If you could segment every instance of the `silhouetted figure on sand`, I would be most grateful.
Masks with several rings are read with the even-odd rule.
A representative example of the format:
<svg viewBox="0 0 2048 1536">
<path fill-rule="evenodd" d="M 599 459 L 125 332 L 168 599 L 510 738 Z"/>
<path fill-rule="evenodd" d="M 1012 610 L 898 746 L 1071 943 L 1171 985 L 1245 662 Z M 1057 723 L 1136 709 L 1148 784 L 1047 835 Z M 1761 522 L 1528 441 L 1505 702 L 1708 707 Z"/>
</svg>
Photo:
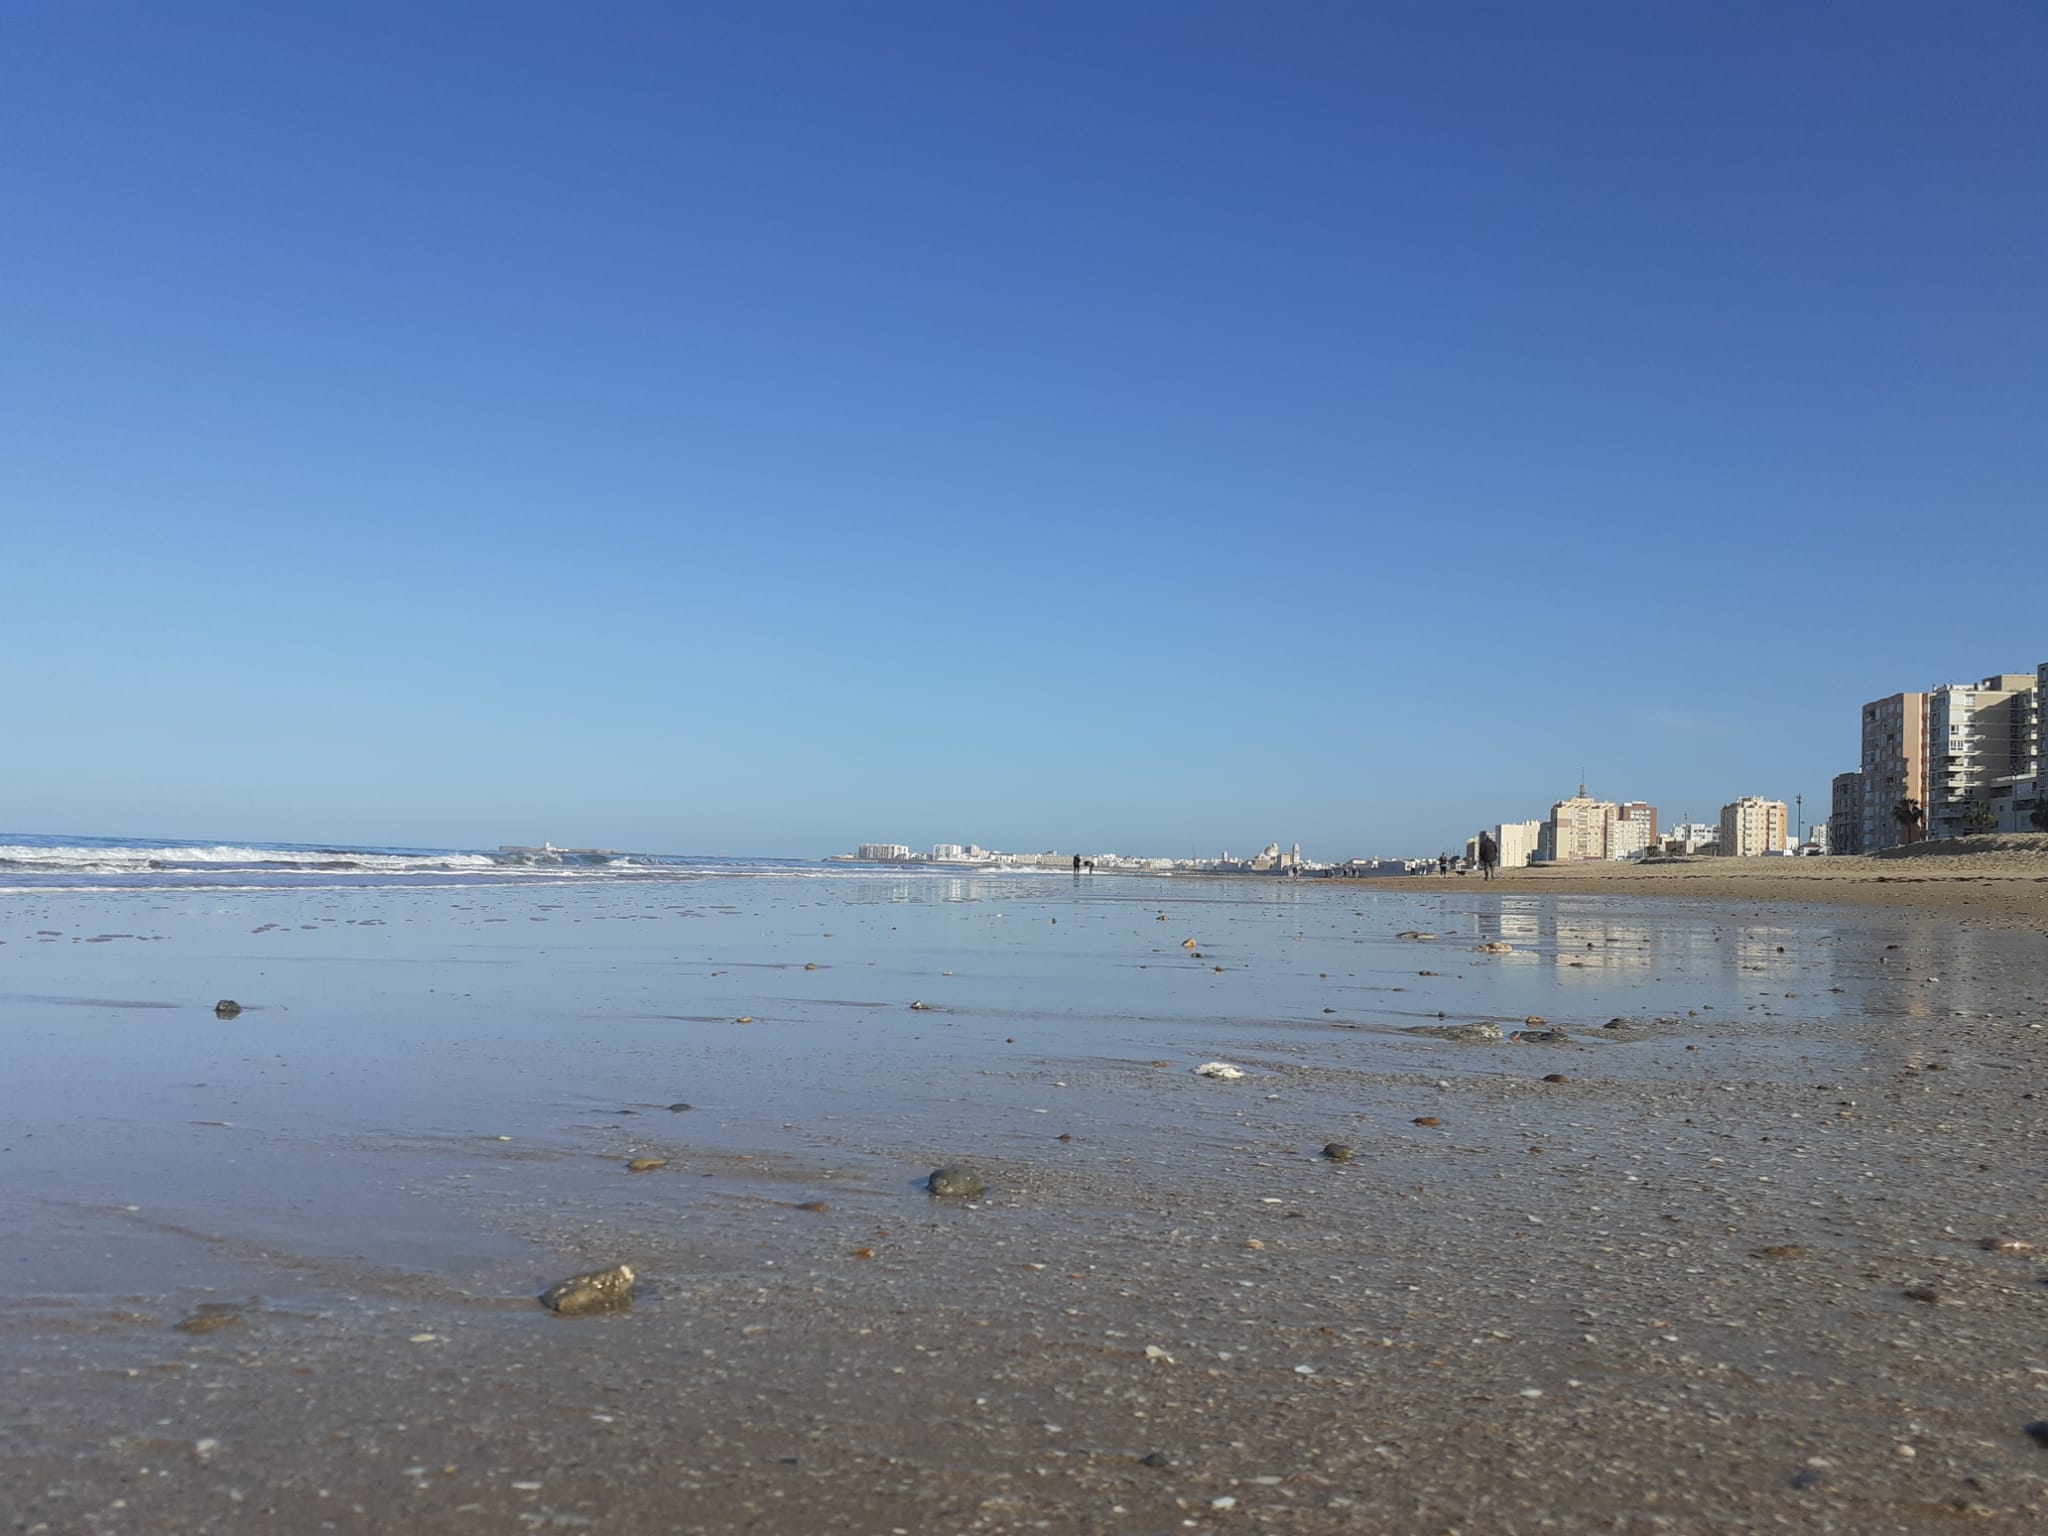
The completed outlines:
<svg viewBox="0 0 2048 1536">
<path fill-rule="evenodd" d="M 1478 840 L 1478 856 L 1484 879 L 1491 880 L 1499 861 L 1499 846 L 1489 833 L 1482 832 Z"/>
</svg>

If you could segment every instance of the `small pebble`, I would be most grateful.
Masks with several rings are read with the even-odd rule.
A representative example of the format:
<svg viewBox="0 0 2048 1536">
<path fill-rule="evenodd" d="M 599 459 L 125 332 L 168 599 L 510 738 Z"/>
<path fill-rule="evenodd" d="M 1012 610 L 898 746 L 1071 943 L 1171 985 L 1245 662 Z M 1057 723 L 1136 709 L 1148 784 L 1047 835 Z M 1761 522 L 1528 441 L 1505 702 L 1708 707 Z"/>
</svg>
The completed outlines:
<svg viewBox="0 0 2048 1536">
<path fill-rule="evenodd" d="M 1322 1150 L 1322 1155 L 1327 1159 L 1334 1162 L 1349 1162 L 1355 1157 L 1355 1149 L 1349 1144 L 1333 1142 L 1325 1145 Z"/>
<path fill-rule="evenodd" d="M 667 1166 L 668 1159 L 652 1157 L 641 1157 L 630 1160 L 627 1165 L 627 1170 L 632 1173 L 640 1173 L 657 1169 Z"/>
</svg>

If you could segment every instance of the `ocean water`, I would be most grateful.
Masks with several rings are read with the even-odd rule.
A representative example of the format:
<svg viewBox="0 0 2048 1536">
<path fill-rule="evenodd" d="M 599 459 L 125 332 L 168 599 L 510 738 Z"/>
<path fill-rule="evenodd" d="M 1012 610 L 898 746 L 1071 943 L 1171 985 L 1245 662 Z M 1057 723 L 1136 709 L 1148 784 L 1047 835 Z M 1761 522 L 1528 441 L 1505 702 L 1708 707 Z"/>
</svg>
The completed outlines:
<svg viewBox="0 0 2048 1536">
<path fill-rule="evenodd" d="M 279 888 L 449 886 L 577 881 L 682 880 L 731 875 L 802 877 L 834 872 L 846 876 L 880 874 L 895 878 L 919 871 L 801 860 L 563 850 L 548 852 L 262 842 L 216 842 L 188 839 L 0 833 L 0 892 L 67 889 Z"/>
</svg>

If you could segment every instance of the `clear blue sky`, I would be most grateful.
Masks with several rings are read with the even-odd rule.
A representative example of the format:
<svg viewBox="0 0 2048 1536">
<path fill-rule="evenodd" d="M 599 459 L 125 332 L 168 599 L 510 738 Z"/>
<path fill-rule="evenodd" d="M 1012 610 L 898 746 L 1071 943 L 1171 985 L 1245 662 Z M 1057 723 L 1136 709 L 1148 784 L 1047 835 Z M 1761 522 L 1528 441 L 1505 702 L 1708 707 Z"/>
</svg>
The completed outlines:
<svg viewBox="0 0 2048 1536">
<path fill-rule="evenodd" d="M 0 828 L 462 845 L 543 839 L 679 851 L 817 854 L 868 839 L 1184 853 L 1299 839 L 1316 856 L 1433 850 L 1575 787 L 1703 816 L 1743 792 L 1817 800 L 1852 761 L 1862 699 L 2048 660 L 2048 13 L 2036 4 L 723 4 L 166 4 L 11 0 L 0 20 Z"/>
</svg>

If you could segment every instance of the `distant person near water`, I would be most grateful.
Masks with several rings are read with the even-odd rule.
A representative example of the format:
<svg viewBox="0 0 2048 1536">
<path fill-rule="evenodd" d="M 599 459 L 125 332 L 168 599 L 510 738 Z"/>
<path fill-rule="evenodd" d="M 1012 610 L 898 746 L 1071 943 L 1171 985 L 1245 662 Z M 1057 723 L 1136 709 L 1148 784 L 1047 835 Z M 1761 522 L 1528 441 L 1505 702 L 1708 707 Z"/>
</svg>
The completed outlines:
<svg viewBox="0 0 2048 1536">
<path fill-rule="evenodd" d="M 1484 880 L 1491 880 L 1499 861 L 1499 849 L 1497 843 L 1489 833 L 1481 832 L 1478 841 L 1478 858 Z"/>
<path fill-rule="evenodd" d="M 1438 861 L 1438 873 L 1441 875 L 1447 874 L 1449 870 L 1450 861 L 1447 853 L 1440 853 Z"/>
</svg>

